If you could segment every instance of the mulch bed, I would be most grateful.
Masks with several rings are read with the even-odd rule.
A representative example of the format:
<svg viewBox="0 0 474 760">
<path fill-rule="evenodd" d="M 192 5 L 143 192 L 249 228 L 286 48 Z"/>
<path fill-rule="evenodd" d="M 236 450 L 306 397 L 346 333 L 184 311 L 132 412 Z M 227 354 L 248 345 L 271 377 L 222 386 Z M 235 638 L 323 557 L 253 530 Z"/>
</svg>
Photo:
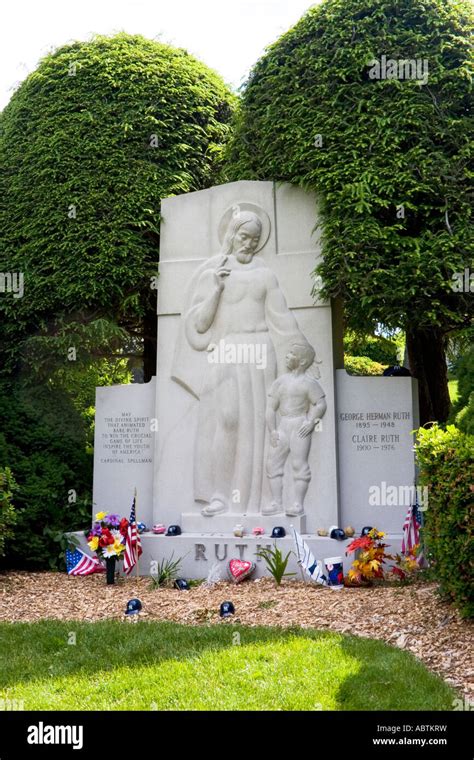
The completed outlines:
<svg viewBox="0 0 474 760">
<path fill-rule="evenodd" d="M 138 595 L 143 605 L 142 618 L 146 620 L 164 620 L 187 624 L 219 623 L 218 607 L 222 601 L 232 600 L 237 611 L 232 621 L 247 625 L 296 626 L 324 629 L 379 639 L 409 651 L 470 699 L 474 699 L 473 624 L 462 619 L 455 608 L 439 599 L 435 583 L 421 583 L 403 587 L 346 588 L 336 591 L 296 581 L 285 581 L 279 589 L 270 578 L 247 580 L 237 586 L 222 581 L 211 588 L 197 586 L 188 591 L 172 589 L 152 589 L 150 578 L 120 578 L 114 586 L 106 586 L 104 576 L 73 577 L 53 572 L 30 573 L 24 572 L 0 573 L 0 622 L 32 622 L 44 619 L 94 621 L 109 619 L 122 619 L 127 600 Z"/>
</svg>

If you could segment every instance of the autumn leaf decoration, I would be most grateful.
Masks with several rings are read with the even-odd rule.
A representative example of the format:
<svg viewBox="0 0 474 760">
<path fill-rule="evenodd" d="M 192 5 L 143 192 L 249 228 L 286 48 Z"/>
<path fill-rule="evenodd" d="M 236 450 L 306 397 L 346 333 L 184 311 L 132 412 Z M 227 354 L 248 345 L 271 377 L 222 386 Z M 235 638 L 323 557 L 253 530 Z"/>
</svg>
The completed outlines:
<svg viewBox="0 0 474 760">
<path fill-rule="evenodd" d="M 417 544 L 410 549 L 406 555 L 402 556 L 400 554 L 396 554 L 394 558 L 395 564 L 392 568 L 391 571 L 394 576 L 400 580 L 406 580 L 411 575 L 415 574 L 421 569 L 417 557 L 421 546 Z"/>
<path fill-rule="evenodd" d="M 346 555 L 359 551 L 357 558 L 353 560 L 352 566 L 348 573 L 348 577 L 351 582 L 356 583 L 372 582 L 375 579 L 380 579 L 384 577 L 383 565 L 386 560 L 393 559 L 393 557 L 384 551 L 388 545 L 382 541 L 385 535 L 374 527 L 368 534 L 354 540 L 348 547 L 346 551 Z"/>
</svg>

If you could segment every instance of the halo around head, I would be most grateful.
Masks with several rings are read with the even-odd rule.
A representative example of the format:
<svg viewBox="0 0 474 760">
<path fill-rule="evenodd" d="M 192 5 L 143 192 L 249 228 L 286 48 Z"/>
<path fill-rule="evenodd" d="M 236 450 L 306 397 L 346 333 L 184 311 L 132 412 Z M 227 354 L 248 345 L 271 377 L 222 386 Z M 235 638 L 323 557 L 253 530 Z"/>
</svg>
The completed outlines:
<svg viewBox="0 0 474 760">
<path fill-rule="evenodd" d="M 271 224 L 267 213 L 259 206 L 250 202 L 238 202 L 227 208 L 220 220 L 218 230 L 218 237 L 220 245 L 222 246 L 228 229 L 233 216 L 237 209 L 242 212 L 246 211 L 254 213 L 259 219 L 262 225 L 262 229 L 258 246 L 255 250 L 255 253 L 262 249 L 267 242 L 270 234 Z"/>
</svg>

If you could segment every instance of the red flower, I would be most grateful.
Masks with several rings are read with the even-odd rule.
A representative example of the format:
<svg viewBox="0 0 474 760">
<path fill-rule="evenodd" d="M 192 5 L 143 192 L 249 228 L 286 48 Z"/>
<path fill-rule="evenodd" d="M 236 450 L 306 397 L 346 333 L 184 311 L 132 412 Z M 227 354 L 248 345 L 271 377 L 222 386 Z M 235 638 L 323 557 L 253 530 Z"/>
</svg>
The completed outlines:
<svg viewBox="0 0 474 760">
<path fill-rule="evenodd" d="M 102 533 L 102 535 L 99 540 L 99 546 L 103 548 L 105 546 L 114 544 L 115 539 L 108 528 L 103 528 Z"/>
<path fill-rule="evenodd" d="M 129 523 L 128 519 L 124 517 L 121 521 L 119 526 L 119 530 L 122 535 L 122 536 L 126 536 L 129 524 Z"/>
</svg>

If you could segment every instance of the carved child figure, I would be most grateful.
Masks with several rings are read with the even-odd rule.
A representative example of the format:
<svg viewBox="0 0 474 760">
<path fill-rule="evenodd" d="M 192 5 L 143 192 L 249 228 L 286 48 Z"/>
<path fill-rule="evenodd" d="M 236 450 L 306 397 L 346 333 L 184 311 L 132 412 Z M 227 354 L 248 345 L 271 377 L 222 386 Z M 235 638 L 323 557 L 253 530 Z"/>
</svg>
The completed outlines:
<svg viewBox="0 0 474 760">
<path fill-rule="evenodd" d="M 293 473 L 295 502 L 284 511 L 290 516 L 302 515 L 304 511 L 304 501 L 311 477 L 311 473 L 308 461 L 311 444 L 311 436 L 318 420 L 322 418 L 327 408 L 324 391 L 318 382 L 306 372 L 316 359 L 314 349 L 307 343 L 294 343 L 286 356 L 286 366 L 289 371 L 276 379 L 270 388 L 266 413 L 266 421 L 270 436 L 270 446 L 266 467 L 272 495 L 271 504 L 262 508 L 262 514 L 275 514 L 283 511 L 282 499 L 284 467 L 289 455 Z M 277 411 L 281 418 L 277 427 Z"/>
</svg>

